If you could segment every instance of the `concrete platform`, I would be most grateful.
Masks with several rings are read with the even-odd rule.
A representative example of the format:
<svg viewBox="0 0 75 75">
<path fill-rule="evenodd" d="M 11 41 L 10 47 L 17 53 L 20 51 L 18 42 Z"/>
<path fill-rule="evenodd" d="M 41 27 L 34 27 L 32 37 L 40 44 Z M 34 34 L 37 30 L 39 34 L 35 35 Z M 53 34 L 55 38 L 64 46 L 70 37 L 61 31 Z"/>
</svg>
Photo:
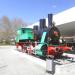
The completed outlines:
<svg viewBox="0 0 75 75">
<path fill-rule="evenodd" d="M 45 72 L 45 68 L 44 68 L 36 63 L 31 61 L 32 59 L 32 57 L 30 61 L 27 57 L 26 59 L 26 55 L 24 53 L 25 57 L 22 56 L 14 50 L 15 48 L 11 46 L 3 47 L 2 45 L 0 48 L 0 75 L 46 75 Z M 40 61 L 39 62 L 40 64 Z"/>
<path fill-rule="evenodd" d="M 40 59 L 26 54 L 21 52 L 18 52 L 15 48 L 15 46 L 0 46 L 0 75 L 51 75 L 53 74 L 50 74 L 46 73 L 46 61 Z M 75 75 L 75 62 L 71 63 L 62 65 L 58 65 L 56 64 L 55 74 L 54 75 Z M 64 60 L 63 62 L 65 62 Z"/>
</svg>

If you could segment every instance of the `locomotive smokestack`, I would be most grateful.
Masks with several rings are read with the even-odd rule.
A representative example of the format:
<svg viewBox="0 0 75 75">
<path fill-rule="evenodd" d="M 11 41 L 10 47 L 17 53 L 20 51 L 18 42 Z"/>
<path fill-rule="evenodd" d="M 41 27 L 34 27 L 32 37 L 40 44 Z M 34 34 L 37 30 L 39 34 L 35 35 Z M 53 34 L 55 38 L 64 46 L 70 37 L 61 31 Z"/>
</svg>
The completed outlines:
<svg viewBox="0 0 75 75">
<path fill-rule="evenodd" d="M 38 30 L 38 25 L 34 25 L 36 26 L 33 26 L 33 30 Z"/>
<path fill-rule="evenodd" d="M 48 27 L 51 28 L 52 26 L 53 14 L 48 14 Z"/>
<path fill-rule="evenodd" d="M 46 28 L 46 20 L 44 19 L 40 19 L 40 29 L 42 29 Z"/>
</svg>

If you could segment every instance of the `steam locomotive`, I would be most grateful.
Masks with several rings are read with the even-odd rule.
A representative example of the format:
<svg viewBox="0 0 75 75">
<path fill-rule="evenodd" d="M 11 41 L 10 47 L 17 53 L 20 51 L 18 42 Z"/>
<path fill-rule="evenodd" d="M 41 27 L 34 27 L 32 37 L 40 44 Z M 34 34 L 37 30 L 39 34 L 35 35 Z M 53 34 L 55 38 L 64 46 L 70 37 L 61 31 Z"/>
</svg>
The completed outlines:
<svg viewBox="0 0 75 75">
<path fill-rule="evenodd" d="M 44 58 L 48 56 L 49 55 L 51 55 L 55 57 L 59 57 L 62 56 L 63 53 L 67 51 L 70 51 L 71 49 L 71 47 L 68 47 L 66 44 L 66 43 L 62 37 L 61 39 L 61 34 L 58 28 L 54 25 L 52 21 L 53 15 L 54 14 L 48 14 L 48 28 L 46 25 L 46 20 L 44 19 L 40 19 L 40 26 L 35 25 L 33 28 L 34 29 L 28 28 L 20 28 L 17 32 L 18 36 L 16 38 L 16 47 L 19 48 L 20 47 L 22 52 L 25 52 L 29 54 L 32 54 L 44 57 Z"/>
</svg>

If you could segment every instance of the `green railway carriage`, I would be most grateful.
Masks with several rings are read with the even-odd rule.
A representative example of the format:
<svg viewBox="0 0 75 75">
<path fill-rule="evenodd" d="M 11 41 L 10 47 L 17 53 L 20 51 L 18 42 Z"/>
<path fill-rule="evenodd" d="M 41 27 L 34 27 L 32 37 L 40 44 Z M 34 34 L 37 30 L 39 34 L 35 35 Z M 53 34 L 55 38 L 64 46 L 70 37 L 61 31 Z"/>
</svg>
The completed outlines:
<svg viewBox="0 0 75 75">
<path fill-rule="evenodd" d="M 16 47 L 19 48 L 19 47 L 23 49 L 21 50 L 24 50 L 24 47 L 26 51 L 27 47 L 28 46 L 34 41 L 34 37 L 33 30 L 30 28 L 19 28 L 17 31 L 16 43 Z"/>
<path fill-rule="evenodd" d="M 16 42 L 19 42 L 21 40 L 33 40 L 34 38 L 33 32 L 31 28 L 22 28 L 18 29 L 17 33 Z"/>
</svg>

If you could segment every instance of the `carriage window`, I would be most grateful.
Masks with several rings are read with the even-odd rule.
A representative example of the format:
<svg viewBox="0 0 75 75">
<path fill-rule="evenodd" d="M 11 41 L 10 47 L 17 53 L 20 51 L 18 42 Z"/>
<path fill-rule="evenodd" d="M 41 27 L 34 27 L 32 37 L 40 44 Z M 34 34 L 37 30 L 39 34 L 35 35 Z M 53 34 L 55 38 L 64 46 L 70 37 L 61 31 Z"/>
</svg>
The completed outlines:
<svg viewBox="0 0 75 75">
<path fill-rule="evenodd" d="M 22 30 L 23 33 L 25 33 L 25 30 Z"/>
</svg>

